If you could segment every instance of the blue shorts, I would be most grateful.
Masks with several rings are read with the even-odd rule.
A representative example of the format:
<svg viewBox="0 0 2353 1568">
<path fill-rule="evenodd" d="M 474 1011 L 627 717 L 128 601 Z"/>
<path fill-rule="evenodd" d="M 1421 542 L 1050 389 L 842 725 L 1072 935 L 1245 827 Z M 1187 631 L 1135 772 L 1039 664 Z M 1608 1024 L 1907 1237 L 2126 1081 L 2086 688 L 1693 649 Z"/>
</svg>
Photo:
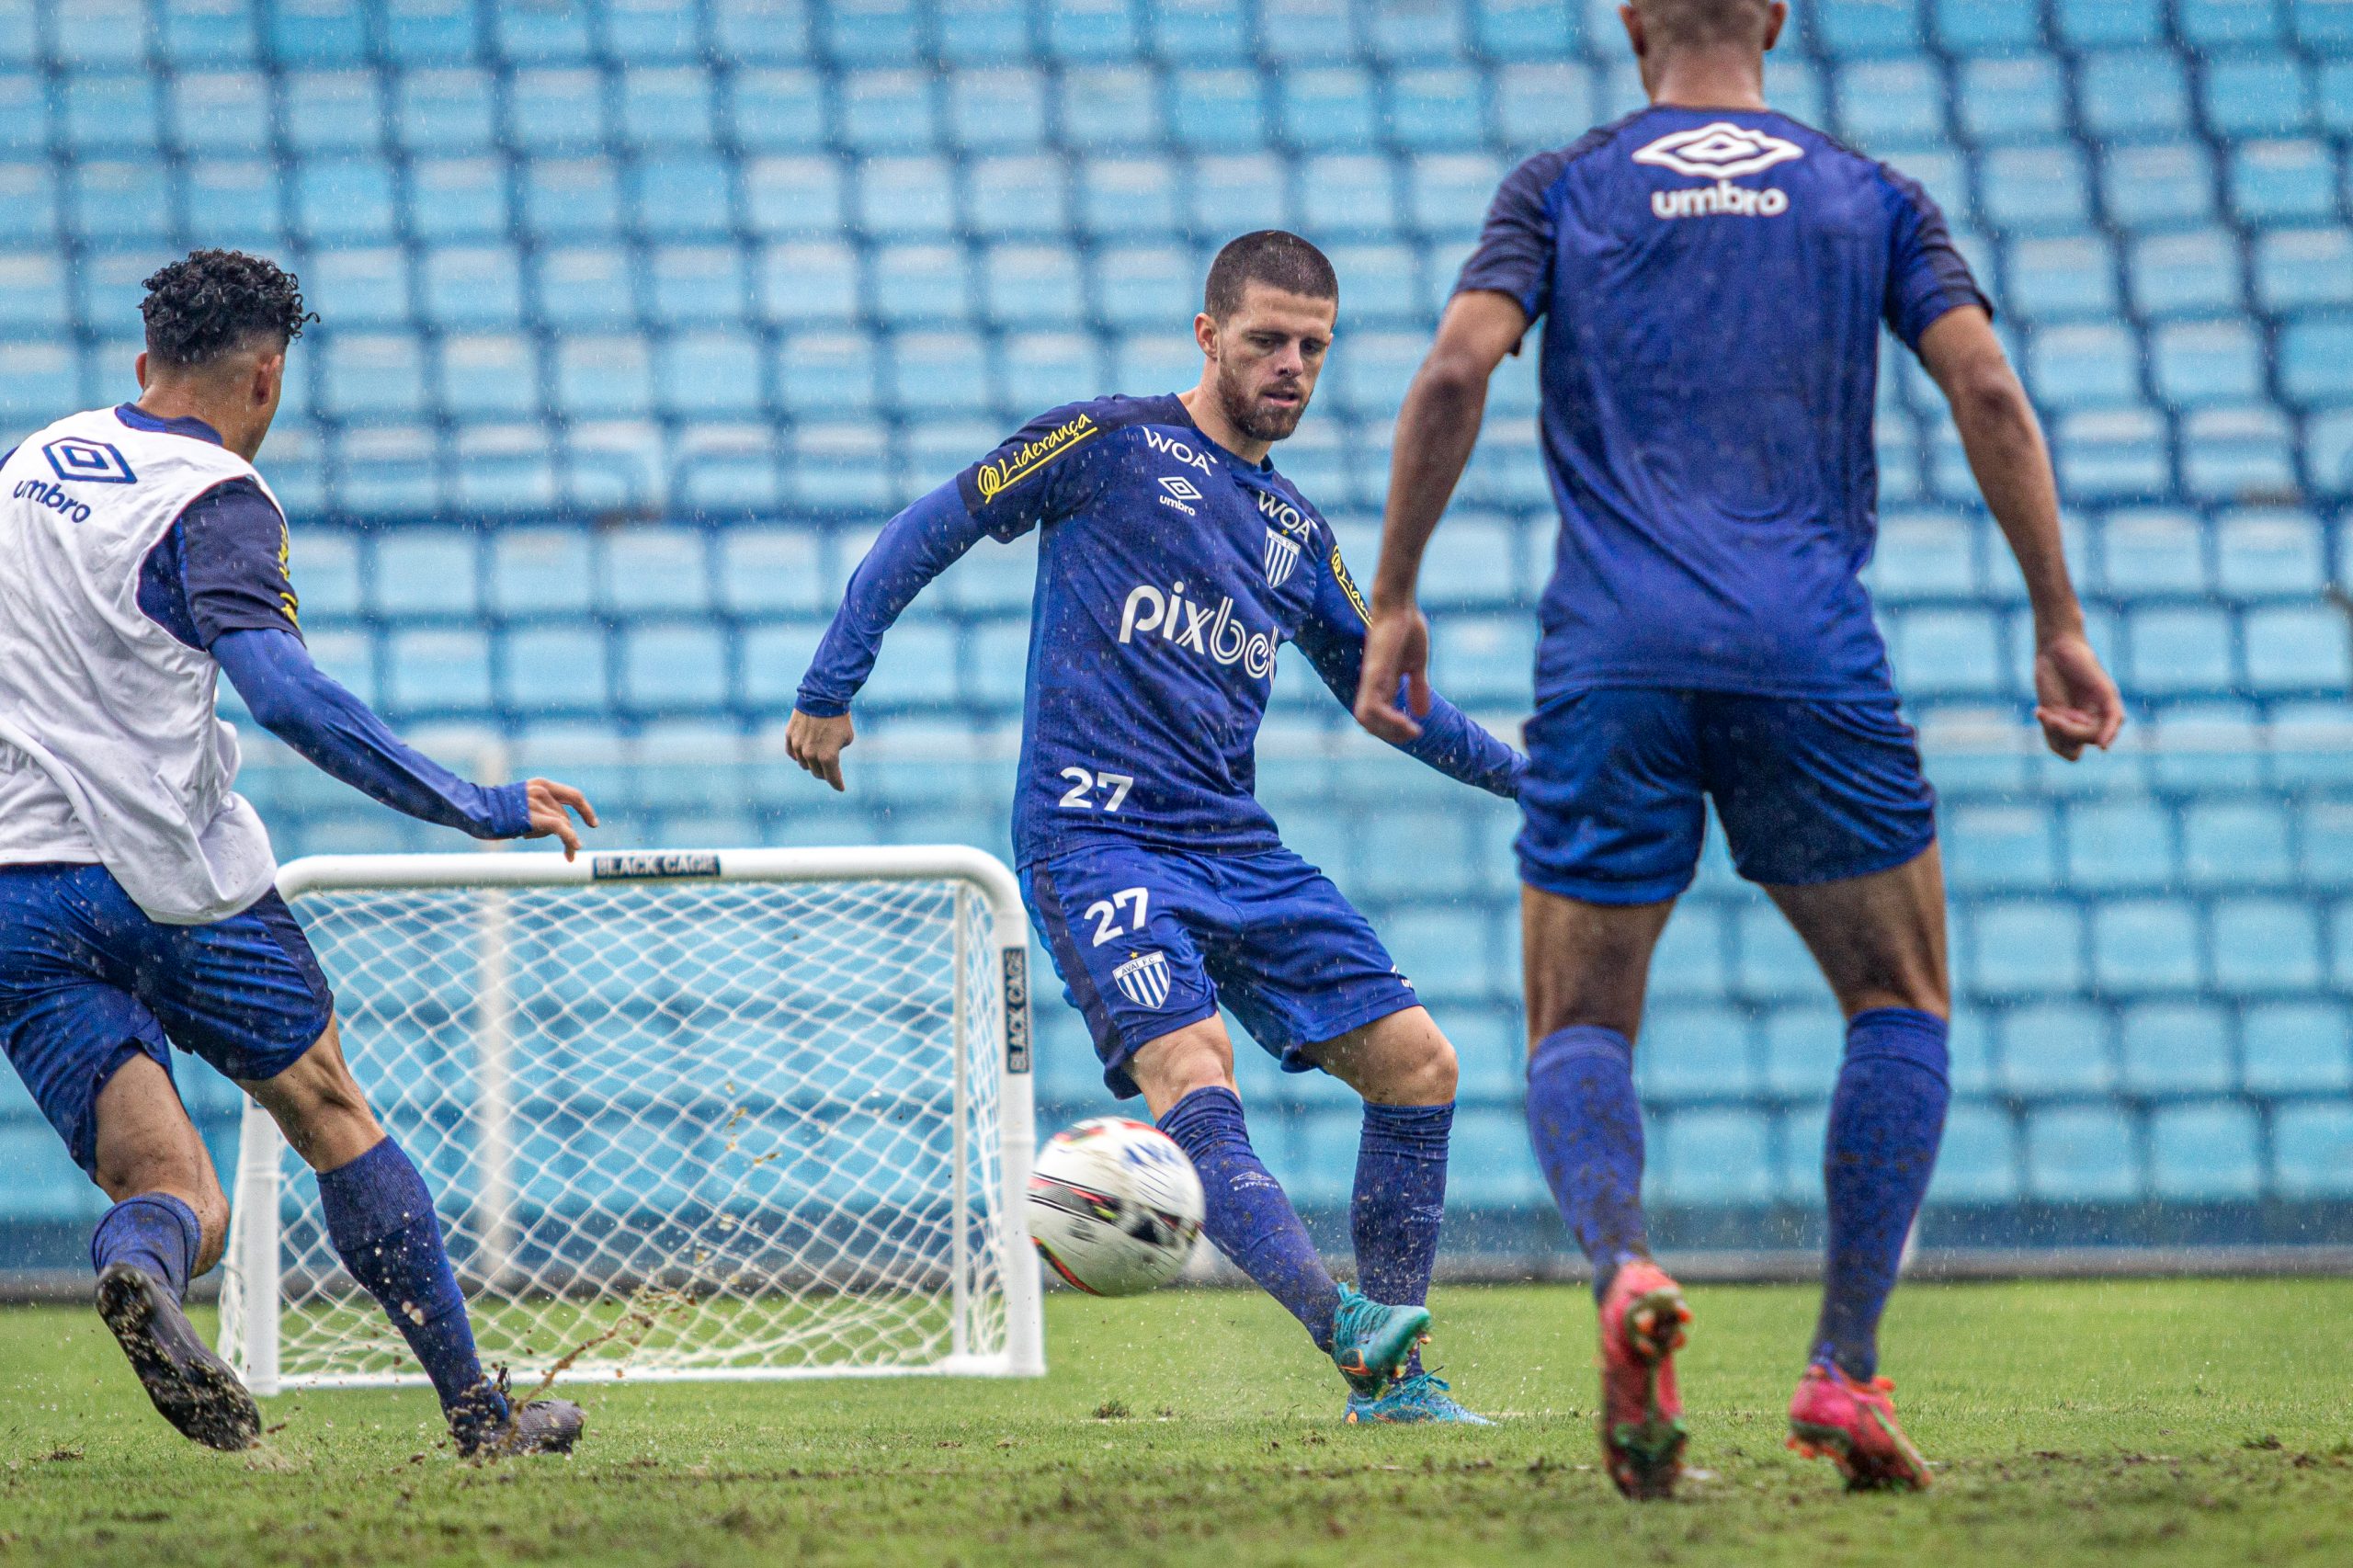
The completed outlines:
<svg viewBox="0 0 2353 1568">
<path fill-rule="evenodd" d="M 1021 880 L 1026 901 L 1071 1001 L 1089 1024 L 1108 1087 L 1122 1099 L 1140 1093 L 1126 1066 L 1145 1043 L 1216 1014 L 1222 1001 L 1288 1073 L 1315 1069 L 1307 1050 L 1420 1003 L 1369 924 L 1322 872 L 1288 849 L 1211 856 L 1109 843 L 1069 853 L 1024 869 Z"/>
<path fill-rule="evenodd" d="M 267 1080 L 291 1066 L 325 1033 L 335 1010 L 331 989 L 292 912 L 273 890 L 237 915 L 202 926 L 170 926 L 150 920 L 103 867 L 94 865 L 0 866 L 0 1045 L 42 1111 L 85 1172 L 96 1173 L 96 1098 L 116 1072 L 142 1052 L 171 1072 L 168 1044 L 194 1053 L 233 1080 Z"/>
<path fill-rule="evenodd" d="M 1585 690 L 1545 702 L 1525 729 L 1531 768 L 1519 795 L 1524 824 L 1516 844 L 1524 883 L 1568 898 L 1598 904 L 1643 904 L 1676 898 L 1690 885 L 1703 845 L 1704 798 L 1712 799 L 1739 875 L 1768 885 L 1812 885 L 1863 876 L 1906 864 L 1935 842 L 1935 797 L 1923 774 L 1915 736 L 1893 698 L 1834 701 L 1628 687 Z"/>
</svg>

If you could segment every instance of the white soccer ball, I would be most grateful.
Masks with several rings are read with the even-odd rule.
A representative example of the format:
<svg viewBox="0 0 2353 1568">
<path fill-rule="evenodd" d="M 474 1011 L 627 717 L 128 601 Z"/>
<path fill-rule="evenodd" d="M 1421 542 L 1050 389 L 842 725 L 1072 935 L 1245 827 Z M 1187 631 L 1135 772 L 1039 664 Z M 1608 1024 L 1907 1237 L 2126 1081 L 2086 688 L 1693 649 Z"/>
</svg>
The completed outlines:
<svg viewBox="0 0 2353 1568">
<path fill-rule="evenodd" d="M 1180 1271 L 1199 1235 L 1204 1210 L 1201 1184 L 1188 1156 L 1175 1142 L 1151 1125 L 1120 1117 L 1097 1117 L 1078 1123 L 1054 1136 L 1040 1152 L 1030 1177 L 1028 1201 L 1030 1233 L 1039 1253 L 1063 1281 L 1089 1294 L 1109 1297 L 1134 1295 L 1164 1284 Z"/>
</svg>

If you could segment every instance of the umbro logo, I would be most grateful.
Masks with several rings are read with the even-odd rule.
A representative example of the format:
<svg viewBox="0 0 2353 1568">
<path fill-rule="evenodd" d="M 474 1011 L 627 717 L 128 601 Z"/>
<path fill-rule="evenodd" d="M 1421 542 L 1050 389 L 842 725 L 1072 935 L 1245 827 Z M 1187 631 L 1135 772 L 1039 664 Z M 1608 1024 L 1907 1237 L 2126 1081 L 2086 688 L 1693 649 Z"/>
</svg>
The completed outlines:
<svg viewBox="0 0 2353 1568">
<path fill-rule="evenodd" d="M 1728 122 L 1719 122 L 1662 137 L 1632 153 L 1632 161 L 1699 178 L 1729 179 L 1759 173 L 1779 164 L 1802 158 L 1805 150 L 1795 142 Z"/>
<path fill-rule="evenodd" d="M 1189 517 L 1196 515 L 1196 508 L 1191 503 L 1203 499 L 1203 493 L 1181 474 L 1158 477 L 1157 483 L 1165 494 L 1158 498 L 1161 504 L 1177 510 Z"/>
</svg>

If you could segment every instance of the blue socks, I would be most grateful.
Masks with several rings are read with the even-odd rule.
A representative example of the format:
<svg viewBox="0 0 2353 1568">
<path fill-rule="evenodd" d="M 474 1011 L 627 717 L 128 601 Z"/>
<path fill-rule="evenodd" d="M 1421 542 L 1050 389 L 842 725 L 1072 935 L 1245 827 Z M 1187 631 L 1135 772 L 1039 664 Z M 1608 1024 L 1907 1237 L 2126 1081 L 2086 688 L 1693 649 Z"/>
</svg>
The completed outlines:
<svg viewBox="0 0 2353 1568">
<path fill-rule="evenodd" d="M 101 1220 L 91 1239 L 93 1271 L 101 1272 L 117 1262 L 135 1265 L 165 1288 L 175 1301 L 184 1300 L 199 1248 L 201 1229 L 193 1210 L 180 1199 L 160 1191 L 133 1196 L 114 1206 Z"/>
<path fill-rule="evenodd" d="M 328 1234 L 347 1270 L 375 1297 L 425 1368 L 446 1410 L 470 1393 L 478 1399 L 485 1382 L 461 1294 L 448 1258 L 430 1191 L 404 1152 L 390 1137 L 357 1159 L 317 1176 Z"/>
<path fill-rule="evenodd" d="M 1530 1052 L 1527 1112 L 1532 1145 L 1565 1224 L 1593 1264 L 1596 1300 L 1603 1296 L 1620 1264 L 1648 1255 L 1648 1239 L 1640 1197 L 1644 1151 L 1641 1109 L 1632 1074 L 1632 1045 L 1623 1034 L 1599 1026 L 1576 1026 L 1547 1035 Z"/>
<path fill-rule="evenodd" d="M 1867 1381 L 1876 1373 L 1876 1327 L 1897 1277 L 1902 1252 L 1933 1171 L 1949 1099 L 1947 1023 L 1933 1015 L 1913 1009 L 1885 1008 L 1859 1013 L 1848 1025 L 1845 1057 L 1831 1106 L 1824 1155 L 1829 1240 L 1824 1301 L 1812 1358 L 1831 1361 L 1849 1375 Z"/>
<path fill-rule="evenodd" d="M 1224 1255 L 1302 1323 L 1318 1346 L 1329 1353 L 1339 1291 L 1288 1199 L 1250 1145 L 1242 1105 L 1233 1091 L 1219 1086 L 1197 1089 L 1185 1096 L 1160 1119 L 1157 1126 L 1187 1152 L 1201 1179 L 1205 1199 L 1204 1232 Z"/>
<path fill-rule="evenodd" d="M 1358 1289 L 1376 1302 L 1392 1305 L 1421 1305 L 1427 1302 L 1443 1219 L 1449 1149 L 1454 1105 L 1400 1107 L 1367 1103 L 1365 1107 L 1350 1212 L 1351 1237 L 1358 1273 Z M 1421 1370 L 1417 1350 L 1406 1369 L 1408 1376 Z"/>
</svg>

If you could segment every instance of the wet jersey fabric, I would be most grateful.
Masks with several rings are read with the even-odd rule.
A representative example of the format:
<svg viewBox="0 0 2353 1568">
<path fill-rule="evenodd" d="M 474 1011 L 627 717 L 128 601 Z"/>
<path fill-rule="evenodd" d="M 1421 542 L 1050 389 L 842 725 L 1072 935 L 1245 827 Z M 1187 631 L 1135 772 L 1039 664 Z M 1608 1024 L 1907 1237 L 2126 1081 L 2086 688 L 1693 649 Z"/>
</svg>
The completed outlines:
<svg viewBox="0 0 2353 1568">
<path fill-rule="evenodd" d="M 892 522 L 858 571 L 799 690 L 799 709 L 818 718 L 843 714 L 870 671 L 884 631 L 922 585 L 984 536 L 1006 540 L 1042 528 L 1026 683 L 1024 736 L 1012 836 L 1023 865 L 1109 839 L 1200 852 L 1271 850 L 1280 842 L 1273 820 L 1255 799 L 1255 746 L 1281 645 L 1295 642 L 1344 705 L 1353 705 L 1365 633 L 1365 608 L 1326 522 L 1269 463 L 1251 463 L 1211 443 L 1174 396 L 1101 399 L 1053 410 Z M 1441 699 L 1407 752 L 1449 776 L 1509 797 L 1525 764 L 1512 749 Z"/>
<path fill-rule="evenodd" d="M 1601 686 L 1645 686 L 1803 698 L 1863 699 L 1892 690 L 1884 649 L 1859 577 L 1878 532 L 1872 424 L 1881 324 L 1915 352 L 1922 332 L 1954 307 L 1986 304 L 1931 199 L 1916 183 L 1778 112 L 1651 108 L 1528 161 L 1504 181 L 1456 290 L 1507 293 L 1542 327 L 1540 368 L 1543 454 L 1563 522 L 1553 575 L 1542 599 L 1538 699 Z"/>
</svg>

